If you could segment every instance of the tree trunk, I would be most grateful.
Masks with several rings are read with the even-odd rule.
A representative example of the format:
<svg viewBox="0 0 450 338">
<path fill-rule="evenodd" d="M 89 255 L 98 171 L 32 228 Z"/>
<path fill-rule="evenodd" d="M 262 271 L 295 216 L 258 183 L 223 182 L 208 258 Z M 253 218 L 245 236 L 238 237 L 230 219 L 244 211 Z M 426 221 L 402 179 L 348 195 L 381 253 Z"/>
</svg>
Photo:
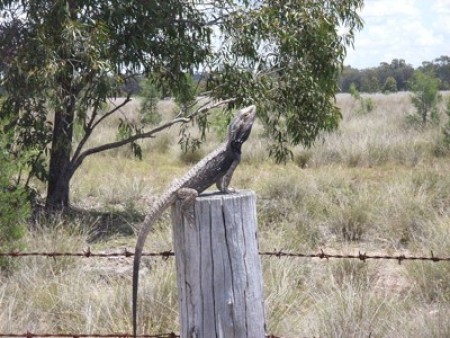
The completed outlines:
<svg viewBox="0 0 450 338">
<path fill-rule="evenodd" d="M 69 184 L 74 171 L 71 167 L 71 161 L 73 128 L 77 91 L 74 87 L 73 82 L 74 67 L 71 61 L 74 51 L 61 48 L 58 52 L 59 59 L 65 62 L 63 69 L 57 74 L 55 91 L 57 99 L 55 111 L 48 179 L 46 205 L 47 212 L 60 211 L 69 206 Z M 64 42 L 65 18 L 55 17 L 55 43 L 64 46 Z M 75 1 L 63 2 L 62 6 L 66 6 L 64 13 L 70 16 L 66 19 L 77 20 L 76 7 L 77 5 Z M 54 15 L 58 16 L 60 12 L 60 8 L 55 8 Z"/>
<path fill-rule="evenodd" d="M 46 206 L 46 211 L 60 211 L 69 205 L 69 185 L 73 172 L 70 167 L 72 147 L 73 124 L 74 116 L 74 98 L 71 98 L 67 107 L 63 110 L 57 110 L 55 113 L 53 135 L 50 159 Z"/>
</svg>

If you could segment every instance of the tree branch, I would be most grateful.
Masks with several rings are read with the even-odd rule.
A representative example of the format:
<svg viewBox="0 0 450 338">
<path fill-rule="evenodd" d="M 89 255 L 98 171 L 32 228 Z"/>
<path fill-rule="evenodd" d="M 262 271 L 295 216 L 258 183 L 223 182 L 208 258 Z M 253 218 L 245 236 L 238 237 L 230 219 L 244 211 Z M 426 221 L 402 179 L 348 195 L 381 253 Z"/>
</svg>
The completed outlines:
<svg viewBox="0 0 450 338">
<path fill-rule="evenodd" d="M 94 123 L 91 129 L 93 130 L 94 129 L 105 119 L 123 107 L 129 102 L 131 101 L 131 94 L 128 94 L 124 101 L 118 105 L 116 106 L 108 112 L 103 115 L 98 121 Z"/>
<path fill-rule="evenodd" d="M 230 103 L 236 100 L 234 97 L 230 99 L 222 100 L 215 103 L 210 104 L 206 104 L 198 108 L 196 111 L 185 117 L 178 117 L 151 130 L 147 132 L 143 133 L 136 134 L 126 139 L 113 142 L 105 144 L 95 147 L 88 149 L 77 156 L 77 158 L 73 158 L 71 168 L 73 172 L 79 167 L 86 157 L 96 153 L 120 147 L 124 145 L 128 144 L 140 139 L 151 138 L 157 133 L 174 125 L 179 124 L 183 124 L 191 122 L 196 116 L 200 115 L 205 114 L 210 110 L 217 107 Z"/>
<path fill-rule="evenodd" d="M 85 144 L 89 138 L 95 128 L 105 119 L 117 111 L 131 101 L 130 94 L 129 94 L 122 103 L 115 107 L 105 114 L 98 120 L 94 123 L 95 118 L 97 114 L 98 104 L 95 107 L 90 120 L 88 123 L 87 128 L 83 137 L 80 141 L 72 157 L 71 162 L 71 166 L 73 166 L 74 170 L 82 163 L 75 164 L 79 162 L 80 154 Z"/>
</svg>

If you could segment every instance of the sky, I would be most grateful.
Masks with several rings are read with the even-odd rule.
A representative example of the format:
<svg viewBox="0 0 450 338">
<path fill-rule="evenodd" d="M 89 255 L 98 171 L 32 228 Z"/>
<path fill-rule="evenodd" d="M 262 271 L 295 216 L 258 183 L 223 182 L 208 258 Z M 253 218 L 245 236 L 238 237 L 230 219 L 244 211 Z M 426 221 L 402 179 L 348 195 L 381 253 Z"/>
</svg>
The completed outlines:
<svg viewBox="0 0 450 338">
<path fill-rule="evenodd" d="M 356 34 L 354 48 L 348 47 L 347 55 L 344 64 L 360 69 L 378 66 L 382 62 L 390 63 L 394 58 L 403 59 L 414 67 L 420 66 L 423 61 L 431 61 L 442 55 L 450 56 L 450 0 L 366 0 L 360 15 L 364 21 L 364 28 Z"/>
</svg>

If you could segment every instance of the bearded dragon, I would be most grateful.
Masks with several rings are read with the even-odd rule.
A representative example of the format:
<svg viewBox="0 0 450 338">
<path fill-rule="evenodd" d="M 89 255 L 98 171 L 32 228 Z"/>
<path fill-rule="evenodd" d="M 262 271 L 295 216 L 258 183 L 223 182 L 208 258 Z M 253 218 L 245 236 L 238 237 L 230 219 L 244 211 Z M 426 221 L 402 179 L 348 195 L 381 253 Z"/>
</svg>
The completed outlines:
<svg viewBox="0 0 450 338">
<path fill-rule="evenodd" d="M 239 110 L 229 125 L 228 129 L 227 140 L 217 149 L 205 157 L 192 168 L 180 179 L 174 181 L 164 194 L 156 201 L 144 220 L 138 237 L 135 249 L 133 271 L 132 313 L 133 317 L 133 337 L 136 337 L 137 331 L 137 305 L 138 283 L 140 262 L 145 241 L 154 223 L 168 207 L 175 203 L 177 199 L 181 199 L 183 203 L 192 203 L 199 194 L 215 183 L 220 192 L 229 194 L 234 191 L 228 187 L 235 169 L 240 162 L 242 144 L 249 138 L 256 115 L 256 107 L 253 105 Z"/>
</svg>

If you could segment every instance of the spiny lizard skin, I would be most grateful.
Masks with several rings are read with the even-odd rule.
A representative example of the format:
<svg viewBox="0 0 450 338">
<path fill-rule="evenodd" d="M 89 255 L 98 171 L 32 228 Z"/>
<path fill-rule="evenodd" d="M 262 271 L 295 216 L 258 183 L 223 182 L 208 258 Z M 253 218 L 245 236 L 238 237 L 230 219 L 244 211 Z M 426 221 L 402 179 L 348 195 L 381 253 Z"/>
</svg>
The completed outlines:
<svg viewBox="0 0 450 338">
<path fill-rule="evenodd" d="M 133 268 L 133 292 L 132 296 L 133 330 L 133 336 L 136 337 L 137 331 L 137 302 L 139 271 L 141 257 L 146 238 L 150 231 L 155 221 L 161 216 L 163 212 L 179 198 L 194 199 L 199 194 L 215 183 L 222 193 L 229 193 L 233 191 L 228 187 L 235 169 L 239 163 L 241 158 L 241 146 L 249 138 L 256 114 L 256 107 L 253 105 L 238 111 L 228 128 L 228 136 L 226 141 L 217 149 L 205 157 L 192 168 L 181 178 L 174 181 L 168 189 L 154 204 L 152 208 L 145 218 L 136 243 Z"/>
</svg>

